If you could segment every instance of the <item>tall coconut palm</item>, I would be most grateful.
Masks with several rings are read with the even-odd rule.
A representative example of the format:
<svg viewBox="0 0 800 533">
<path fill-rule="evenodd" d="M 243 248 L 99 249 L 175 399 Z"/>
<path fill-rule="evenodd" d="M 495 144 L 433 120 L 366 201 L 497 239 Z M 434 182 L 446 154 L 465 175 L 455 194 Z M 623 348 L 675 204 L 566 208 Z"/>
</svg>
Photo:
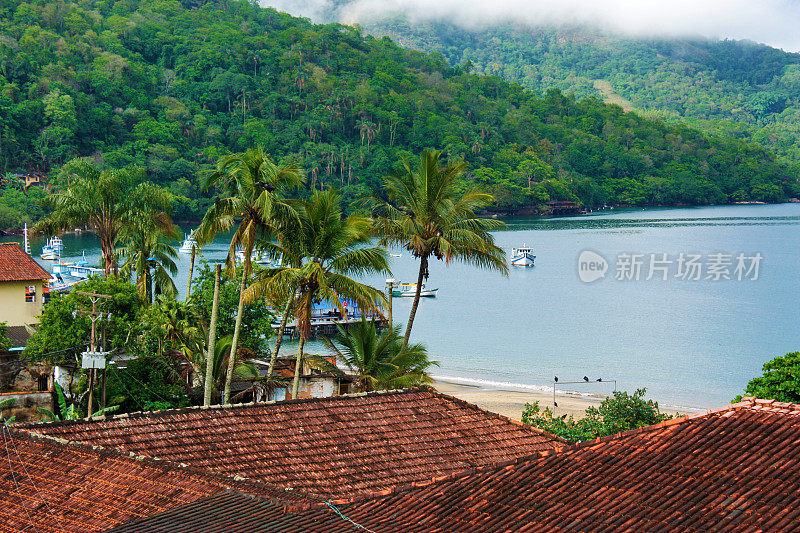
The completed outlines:
<svg viewBox="0 0 800 533">
<path fill-rule="evenodd" d="M 51 200 L 53 210 L 51 214 L 36 225 L 34 229 L 36 233 L 56 233 L 80 226 L 88 226 L 96 233 L 100 241 L 103 262 L 106 274 L 118 274 L 118 266 L 115 251 L 118 236 L 130 214 L 143 210 L 168 211 L 171 205 L 172 198 L 164 189 L 144 183 L 144 171 L 136 167 L 127 167 L 123 169 L 100 171 L 90 159 L 75 159 L 65 164 L 59 174 L 60 182 L 69 182 L 65 190 L 54 193 Z"/>
<path fill-rule="evenodd" d="M 372 198 L 365 201 L 377 215 L 375 230 L 379 238 L 379 244 L 404 246 L 420 262 L 416 290 L 403 342 L 408 344 L 419 302 L 423 280 L 427 278 L 430 257 L 449 263 L 456 260 L 508 274 L 508 267 L 504 251 L 496 245 L 490 231 L 504 228 L 504 223 L 495 220 L 478 218 L 475 214 L 493 202 L 493 196 L 474 189 L 464 190 L 464 183 L 458 179 L 465 173 L 466 165 L 462 162 L 440 165 L 441 151 L 427 150 L 420 156 L 416 169 L 407 159 L 402 161 L 402 172 L 385 178 L 386 199 Z"/>
<path fill-rule="evenodd" d="M 178 254 L 169 242 L 178 236 L 179 232 L 166 213 L 153 213 L 145 212 L 128 220 L 121 231 L 120 240 L 125 244 L 117 250 L 117 255 L 125 260 L 121 268 L 121 275 L 129 277 L 133 272 L 136 276 L 136 285 L 139 293 L 143 300 L 149 303 L 153 302 L 153 296 L 164 295 L 173 299 L 178 293 L 172 277 L 177 273 L 176 259 Z"/>
<path fill-rule="evenodd" d="M 294 237 L 295 244 L 300 262 L 262 271 L 252 286 L 248 290 L 248 299 L 284 292 L 289 288 L 295 291 L 294 306 L 300 338 L 291 396 L 296 398 L 299 390 L 299 378 L 303 367 L 304 347 L 311 333 L 311 311 L 315 302 L 325 300 L 330 302 L 341 311 L 346 311 L 342 299 L 352 299 L 363 312 L 375 311 L 381 303 L 385 303 L 385 295 L 379 290 L 356 281 L 349 276 L 378 272 L 389 273 L 387 254 L 383 247 L 369 245 L 371 238 L 371 223 L 366 219 L 354 216 L 343 218 L 339 193 L 334 191 L 315 192 L 309 200 L 297 204 L 300 226 Z"/>
<path fill-rule="evenodd" d="M 236 252 L 240 247 L 245 255 L 241 271 L 240 298 L 230 351 L 223 401 L 228 402 L 230 395 L 230 385 L 234 369 L 244 307 L 244 293 L 251 267 L 251 255 L 257 240 L 269 240 L 271 230 L 278 220 L 280 225 L 289 224 L 297 217 L 293 209 L 281 196 L 299 184 L 301 173 L 299 168 L 291 164 L 277 164 L 260 147 L 221 158 L 206 180 L 206 188 L 218 187 L 222 194 L 209 209 L 196 233 L 198 242 L 202 244 L 210 242 L 218 233 L 226 231 L 235 226 L 227 257 L 229 274 L 236 275 Z"/>
<path fill-rule="evenodd" d="M 365 319 L 346 330 L 340 326 L 334 342 L 328 342 L 339 361 L 343 362 L 356 377 L 356 386 L 359 392 L 412 387 L 432 382 L 432 378 L 427 373 L 427 369 L 439 363 L 428 360 L 426 348 L 421 344 L 404 344 L 400 326 L 390 327 L 378 333 L 374 322 Z"/>
</svg>

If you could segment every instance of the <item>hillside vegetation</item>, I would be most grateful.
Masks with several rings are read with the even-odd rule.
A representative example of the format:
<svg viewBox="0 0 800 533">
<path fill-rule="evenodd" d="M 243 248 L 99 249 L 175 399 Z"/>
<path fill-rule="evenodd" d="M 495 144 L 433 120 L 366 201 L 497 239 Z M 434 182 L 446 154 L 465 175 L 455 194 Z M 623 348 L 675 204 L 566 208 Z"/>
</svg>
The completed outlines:
<svg viewBox="0 0 800 533">
<path fill-rule="evenodd" d="M 681 119 L 707 132 L 723 134 L 761 143 L 794 162 L 800 162 L 800 55 L 745 41 L 702 39 L 636 39 L 605 33 L 585 27 L 518 27 L 506 25 L 480 30 L 466 30 L 444 22 L 409 22 L 402 16 L 365 24 L 368 32 L 389 36 L 406 46 L 422 50 L 440 52 L 453 64 L 470 63 L 473 72 L 500 76 L 540 93 L 554 87 L 581 96 L 599 96 L 614 95 L 630 102 L 635 109 L 669 121 Z"/>
<path fill-rule="evenodd" d="M 481 76 L 450 65 L 445 56 L 403 49 L 389 39 L 364 36 L 359 29 L 335 24 L 319 25 L 240 0 L 202 3 L 140 0 L 57 2 L 0 2 L 0 172 L 9 173 L 35 170 L 54 174 L 63 163 L 76 156 L 89 156 L 105 167 L 142 166 L 151 181 L 169 187 L 176 197 L 176 219 L 197 218 L 211 202 L 199 186 L 198 173 L 224 153 L 261 145 L 276 158 L 291 157 L 307 171 L 306 190 L 339 187 L 348 201 L 372 192 L 400 158 L 433 146 L 444 150 L 447 158 L 467 160 L 470 170 L 465 180 L 483 185 L 497 196 L 496 209 L 503 210 L 555 200 L 580 200 L 589 206 L 605 204 L 701 204 L 748 200 L 779 201 L 799 194 L 796 172 L 756 143 L 710 137 L 684 125 L 665 125 L 592 98 L 577 99 L 552 89 L 541 95 L 493 76 Z M 17 180 L 5 178 L 0 203 L 0 227 L 40 216 L 39 202 L 19 193 Z"/>
</svg>

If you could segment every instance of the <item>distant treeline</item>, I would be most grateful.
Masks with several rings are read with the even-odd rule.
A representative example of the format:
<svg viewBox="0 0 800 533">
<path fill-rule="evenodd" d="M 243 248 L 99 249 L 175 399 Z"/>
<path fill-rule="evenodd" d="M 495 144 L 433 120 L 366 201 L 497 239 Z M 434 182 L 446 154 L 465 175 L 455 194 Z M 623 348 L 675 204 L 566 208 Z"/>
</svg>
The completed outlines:
<svg viewBox="0 0 800 533">
<path fill-rule="evenodd" d="M 690 128 L 647 119 L 591 98 L 579 100 L 553 89 L 541 96 L 495 77 L 475 75 L 451 64 L 440 54 L 427 54 L 402 48 L 388 39 L 363 36 L 360 29 L 335 24 L 319 25 L 241 0 L 202 2 L 80 0 L 74 3 L 39 0 L 24 2 L 0 1 L 0 173 L 40 170 L 54 174 L 64 162 L 76 156 L 91 156 L 105 167 L 141 166 L 151 181 L 169 188 L 176 197 L 175 219 L 198 219 L 212 200 L 201 188 L 198 174 L 222 154 L 261 145 L 276 158 L 291 157 L 306 170 L 306 190 L 339 187 L 346 202 L 375 191 L 401 158 L 431 147 L 443 149 L 447 158 L 467 160 L 470 171 L 465 179 L 482 185 L 497 197 L 495 209 L 506 210 L 558 200 L 577 200 L 588 206 L 607 204 L 705 204 L 747 200 L 780 201 L 800 194 L 796 172 L 759 145 L 710 137 Z M 40 196 L 19 194 L 19 180 L 5 178 L 0 203 L 0 227 L 41 216 Z"/>
<path fill-rule="evenodd" d="M 608 82 L 615 93 L 630 102 L 632 106 L 669 122 L 684 121 L 703 131 L 760 143 L 794 163 L 800 163 L 800 55 L 748 41 L 674 38 L 654 39 L 628 38 L 585 27 L 519 27 L 504 25 L 478 30 L 467 30 L 446 22 L 410 22 L 401 16 L 367 23 L 367 31 L 391 36 L 403 45 L 428 52 L 439 51 L 453 64 L 469 64 L 473 72 L 500 76 L 541 94 L 553 87 L 580 96 L 608 96 L 595 85 L 597 80 Z"/>
</svg>

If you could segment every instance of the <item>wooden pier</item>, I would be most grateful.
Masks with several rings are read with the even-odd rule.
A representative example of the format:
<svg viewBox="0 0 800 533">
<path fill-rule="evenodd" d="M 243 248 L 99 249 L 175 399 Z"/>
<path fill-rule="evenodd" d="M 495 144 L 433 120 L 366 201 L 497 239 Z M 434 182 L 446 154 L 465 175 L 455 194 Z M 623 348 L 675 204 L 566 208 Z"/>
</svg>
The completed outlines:
<svg viewBox="0 0 800 533">
<path fill-rule="evenodd" d="M 346 319 L 322 319 L 312 320 L 310 331 L 310 338 L 325 337 L 334 337 L 338 332 L 338 326 L 342 325 L 346 331 L 351 325 L 361 323 L 362 317 L 360 316 L 355 317 L 351 316 Z M 284 336 L 293 339 L 299 338 L 299 331 L 296 323 L 287 324 L 284 329 Z M 376 328 L 379 332 L 386 327 L 388 323 L 385 318 L 375 317 L 375 324 Z M 277 334 L 280 325 L 274 323 L 270 325 Z M 369 316 L 366 320 L 373 320 Z"/>
</svg>

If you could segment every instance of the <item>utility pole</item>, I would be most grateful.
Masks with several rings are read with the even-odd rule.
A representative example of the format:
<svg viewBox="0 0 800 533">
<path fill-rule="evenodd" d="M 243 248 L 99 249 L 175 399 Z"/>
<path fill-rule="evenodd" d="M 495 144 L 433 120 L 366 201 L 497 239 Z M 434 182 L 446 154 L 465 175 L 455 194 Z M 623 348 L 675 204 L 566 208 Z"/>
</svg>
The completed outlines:
<svg viewBox="0 0 800 533">
<path fill-rule="evenodd" d="M 79 314 L 89 316 L 91 321 L 91 328 L 90 347 L 89 352 L 82 352 L 82 363 L 81 367 L 90 370 L 89 398 L 87 416 L 91 418 L 93 406 L 93 391 L 96 373 L 97 368 L 105 369 L 105 360 L 107 352 L 103 351 L 98 351 L 97 340 L 97 330 L 96 323 L 104 317 L 109 321 L 111 317 L 111 313 L 104 313 L 98 310 L 98 306 L 101 301 L 111 299 L 111 296 L 107 295 L 79 291 L 75 291 L 75 294 L 87 296 L 92 300 L 92 311 L 79 310 L 73 311 L 73 317 Z"/>
</svg>

